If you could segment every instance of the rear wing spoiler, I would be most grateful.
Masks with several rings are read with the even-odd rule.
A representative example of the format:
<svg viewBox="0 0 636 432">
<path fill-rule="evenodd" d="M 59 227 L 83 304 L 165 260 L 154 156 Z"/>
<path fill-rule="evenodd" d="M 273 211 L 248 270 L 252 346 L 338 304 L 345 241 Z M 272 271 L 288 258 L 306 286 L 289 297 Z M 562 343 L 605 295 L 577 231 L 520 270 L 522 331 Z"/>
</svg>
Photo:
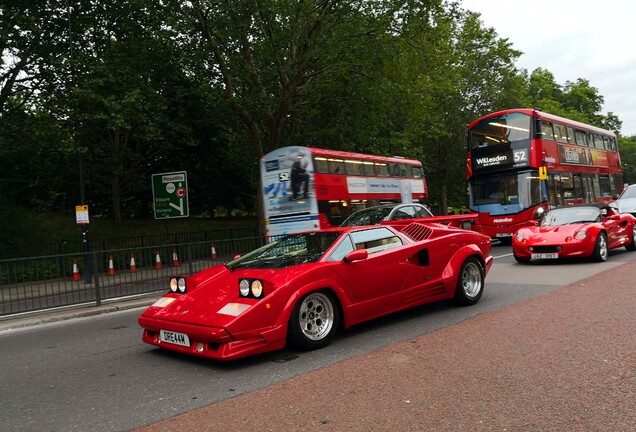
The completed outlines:
<svg viewBox="0 0 636 432">
<path fill-rule="evenodd" d="M 387 225 L 399 227 L 402 227 L 412 223 L 436 224 L 440 224 L 455 228 L 464 228 L 466 223 L 473 223 L 478 217 L 478 213 L 468 213 L 470 214 L 456 215 L 437 216 L 421 218 L 414 218 L 381 222 L 380 225 Z"/>
</svg>

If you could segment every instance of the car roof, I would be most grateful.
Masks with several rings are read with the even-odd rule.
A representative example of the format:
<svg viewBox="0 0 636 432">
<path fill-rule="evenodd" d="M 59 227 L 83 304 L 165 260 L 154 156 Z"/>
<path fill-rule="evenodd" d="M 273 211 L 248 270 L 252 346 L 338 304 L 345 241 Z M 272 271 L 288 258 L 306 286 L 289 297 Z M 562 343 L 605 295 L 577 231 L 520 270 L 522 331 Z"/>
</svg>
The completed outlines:
<svg viewBox="0 0 636 432">
<path fill-rule="evenodd" d="M 403 206 L 416 206 L 425 207 L 425 206 L 419 203 L 388 203 L 386 204 L 382 204 L 375 206 L 367 207 L 357 211 L 359 211 L 382 208 L 391 208 Z"/>
<path fill-rule="evenodd" d="M 591 207 L 595 207 L 601 209 L 611 209 L 611 207 L 606 203 L 588 203 L 586 204 L 578 204 L 565 206 L 557 207 L 550 210 L 555 210 L 573 208 Z"/>
</svg>

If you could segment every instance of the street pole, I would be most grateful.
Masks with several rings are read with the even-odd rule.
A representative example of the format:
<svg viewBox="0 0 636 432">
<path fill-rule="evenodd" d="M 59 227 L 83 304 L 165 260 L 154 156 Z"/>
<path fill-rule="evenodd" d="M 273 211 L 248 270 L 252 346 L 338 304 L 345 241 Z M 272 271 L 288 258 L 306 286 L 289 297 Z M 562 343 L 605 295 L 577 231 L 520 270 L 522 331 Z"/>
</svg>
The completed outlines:
<svg viewBox="0 0 636 432">
<path fill-rule="evenodd" d="M 88 223 L 81 223 L 82 237 L 82 249 L 84 253 L 85 282 L 88 284 L 92 282 L 92 276 L 90 252 L 90 247 L 88 235 Z M 81 205 L 86 205 L 86 201 L 84 175 L 84 167 L 83 156 L 80 145 L 79 133 L 77 126 L 74 131 L 75 137 L 75 145 L 78 162 L 80 198 Z M 72 33 L 71 12 L 69 0 L 67 0 L 67 8 L 69 43 L 70 67 L 72 89 L 76 87 L 76 83 L 74 61 L 74 53 Z"/>
</svg>

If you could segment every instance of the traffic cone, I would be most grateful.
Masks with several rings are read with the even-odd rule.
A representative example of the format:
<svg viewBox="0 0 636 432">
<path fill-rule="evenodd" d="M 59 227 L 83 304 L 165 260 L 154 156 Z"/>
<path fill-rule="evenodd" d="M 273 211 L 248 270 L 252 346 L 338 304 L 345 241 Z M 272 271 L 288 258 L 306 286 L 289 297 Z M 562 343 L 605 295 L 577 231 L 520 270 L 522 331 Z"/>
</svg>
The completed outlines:
<svg viewBox="0 0 636 432">
<path fill-rule="evenodd" d="M 212 243 L 211 248 L 211 258 L 213 259 L 217 259 L 217 255 L 214 243 Z"/>
<path fill-rule="evenodd" d="M 159 250 L 157 250 L 156 253 L 155 265 L 155 269 L 162 269 L 161 257 L 160 256 Z"/>
<path fill-rule="evenodd" d="M 176 249 L 173 249 L 172 260 L 172 266 L 174 267 L 178 267 L 179 265 L 179 260 L 177 254 Z"/>
<path fill-rule="evenodd" d="M 77 260 L 75 259 L 74 259 L 72 276 L 72 280 L 78 281 L 81 279 L 77 264 Z"/>
<path fill-rule="evenodd" d="M 135 261 L 134 254 L 131 254 L 130 267 L 130 272 L 135 272 L 137 271 Z"/>
<path fill-rule="evenodd" d="M 108 275 L 110 276 L 114 276 L 115 274 L 115 270 L 112 256 L 109 257 L 108 271 Z"/>
</svg>

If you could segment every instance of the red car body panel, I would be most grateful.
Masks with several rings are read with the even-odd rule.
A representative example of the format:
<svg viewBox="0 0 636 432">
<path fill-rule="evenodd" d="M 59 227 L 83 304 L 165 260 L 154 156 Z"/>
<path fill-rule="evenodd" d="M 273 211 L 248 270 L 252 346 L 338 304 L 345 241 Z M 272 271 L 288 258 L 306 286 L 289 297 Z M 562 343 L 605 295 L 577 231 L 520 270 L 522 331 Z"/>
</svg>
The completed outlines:
<svg viewBox="0 0 636 432">
<path fill-rule="evenodd" d="M 636 218 L 629 214 L 618 214 L 608 207 L 598 203 L 601 208 L 605 208 L 608 213 L 601 222 L 593 222 L 551 226 L 535 226 L 521 229 L 513 236 L 512 247 L 515 256 L 524 260 L 530 260 L 533 253 L 558 253 L 559 258 L 579 258 L 590 257 L 594 252 L 599 233 L 604 232 L 607 236 L 607 243 L 608 249 L 612 249 L 634 245 L 634 226 L 636 222 Z M 578 239 L 576 234 L 583 230 L 588 234 L 582 239 Z"/>
<path fill-rule="evenodd" d="M 419 224 L 415 222 L 409 225 L 423 227 L 426 238 L 418 241 L 406 240 L 398 247 L 370 254 L 366 259 L 350 262 L 328 260 L 336 245 L 332 247 L 316 262 L 275 269 L 228 269 L 224 265 L 212 267 L 187 278 L 187 290 L 186 294 L 168 293 L 159 301 L 173 301 L 164 307 L 151 306 L 139 317 L 138 322 L 144 328 L 143 341 L 167 349 L 219 360 L 228 360 L 283 348 L 286 342 L 288 323 L 295 305 L 302 296 L 315 290 L 329 290 L 337 296 L 343 326 L 347 328 L 364 321 L 404 309 L 435 301 L 454 298 L 460 267 L 468 257 L 475 256 L 482 264 L 485 277 L 492 264 L 491 239 L 479 233 L 437 224 Z M 258 299 L 240 297 L 238 288 L 239 281 L 244 278 L 263 280 L 264 298 Z M 160 341 L 159 334 L 161 330 L 187 334 L 190 343 L 188 347 Z M 378 227 L 374 226 L 327 230 L 341 232 L 341 239 L 353 232 Z M 403 239 L 403 231 L 408 224 L 384 225 Z M 235 316 L 221 311 L 231 305 L 244 310 Z"/>
</svg>

